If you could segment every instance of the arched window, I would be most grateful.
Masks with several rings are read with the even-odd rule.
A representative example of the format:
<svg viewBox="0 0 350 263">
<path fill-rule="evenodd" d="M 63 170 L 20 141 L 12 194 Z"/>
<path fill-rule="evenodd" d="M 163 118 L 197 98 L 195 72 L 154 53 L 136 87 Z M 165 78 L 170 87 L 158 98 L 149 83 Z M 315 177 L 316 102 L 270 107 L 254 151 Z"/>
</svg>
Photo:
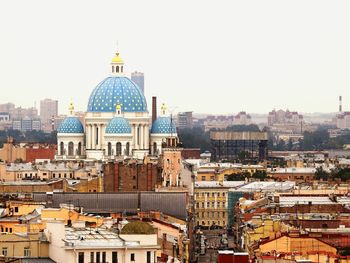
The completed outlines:
<svg viewBox="0 0 350 263">
<path fill-rule="evenodd" d="M 153 154 L 156 155 L 158 151 L 157 148 L 157 144 L 155 141 L 153 144 Z"/>
<path fill-rule="evenodd" d="M 108 146 L 108 148 L 107 153 L 108 151 L 108 156 L 111 156 L 112 154 L 112 145 L 109 141 Z"/>
<path fill-rule="evenodd" d="M 79 157 L 82 153 L 82 145 L 80 141 L 78 144 L 77 153 L 77 154 Z"/>
<path fill-rule="evenodd" d="M 125 155 L 128 156 L 130 155 L 130 144 L 128 141 L 126 144 Z"/>
<path fill-rule="evenodd" d="M 114 66 L 112 66 L 112 73 L 114 73 Z"/>
<path fill-rule="evenodd" d="M 120 142 L 119 141 L 116 145 L 116 155 L 119 156 L 121 155 L 122 151 L 122 146 Z"/>
<path fill-rule="evenodd" d="M 73 156 L 74 154 L 74 146 L 73 142 L 69 142 L 68 147 L 68 154 L 69 156 Z"/>
<path fill-rule="evenodd" d="M 64 155 L 64 144 L 62 141 L 60 144 L 60 155 Z"/>
<path fill-rule="evenodd" d="M 123 73 L 123 66 L 121 66 L 121 73 Z"/>
<path fill-rule="evenodd" d="M 119 66 L 116 66 L 116 72 L 119 73 Z"/>
</svg>

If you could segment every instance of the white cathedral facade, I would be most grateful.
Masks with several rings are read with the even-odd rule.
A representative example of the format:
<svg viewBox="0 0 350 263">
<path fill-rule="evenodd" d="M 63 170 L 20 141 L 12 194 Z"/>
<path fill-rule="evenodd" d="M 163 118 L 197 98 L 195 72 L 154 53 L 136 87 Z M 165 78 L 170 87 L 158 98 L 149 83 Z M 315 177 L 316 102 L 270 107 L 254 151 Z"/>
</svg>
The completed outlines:
<svg viewBox="0 0 350 263">
<path fill-rule="evenodd" d="M 77 159 L 107 160 L 117 158 L 125 158 L 132 157 L 141 159 L 148 155 L 160 155 L 164 146 L 176 146 L 178 139 L 175 124 L 172 120 L 166 113 L 166 108 L 163 103 L 161 110 L 161 116 L 152 123 L 147 107 L 147 103 L 144 95 L 140 88 L 124 74 L 124 62 L 117 52 L 111 63 L 111 75 L 101 81 L 91 93 L 89 98 L 87 110 L 85 114 L 85 124 L 84 126 L 78 118 L 74 116 L 74 107 L 72 103 L 69 108 L 69 116 L 64 119 L 57 130 L 57 152 L 56 159 L 66 160 Z"/>
</svg>

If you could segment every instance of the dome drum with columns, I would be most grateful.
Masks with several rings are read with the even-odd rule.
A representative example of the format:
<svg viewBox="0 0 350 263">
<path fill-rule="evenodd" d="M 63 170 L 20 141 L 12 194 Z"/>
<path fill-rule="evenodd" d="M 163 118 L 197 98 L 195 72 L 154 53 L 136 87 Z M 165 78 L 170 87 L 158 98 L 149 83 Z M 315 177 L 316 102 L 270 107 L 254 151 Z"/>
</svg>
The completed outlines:
<svg viewBox="0 0 350 263">
<path fill-rule="evenodd" d="M 57 135 L 58 145 L 57 149 L 58 154 L 56 158 L 59 159 L 80 159 L 85 157 L 84 155 L 85 151 L 84 146 L 84 141 L 85 135 L 83 126 L 81 122 L 77 117 L 73 116 L 74 111 L 74 107 L 72 103 L 70 103 L 69 110 L 69 116 L 62 121 L 57 131 Z"/>
<path fill-rule="evenodd" d="M 157 155 L 161 153 L 163 144 L 175 146 L 178 140 L 175 126 L 170 117 L 166 117 L 166 109 L 164 104 L 162 107 L 162 114 L 154 123 L 150 128 L 150 117 L 147 108 L 147 103 L 144 94 L 137 85 L 124 75 L 124 62 L 117 52 L 111 61 L 111 72 L 110 76 L 100 82 L 92 92 L 89 98 L 87 110 L 85 117 L 85 131 L 79 119 L 73 116 L 71 108 L 70 111 L 70 116 L 65 119 L 58 130 L 57 138 L 58 142 L 58 158 L 67 158 L 78 149 L 80 154 L 75 156 L 98 160 L 111 159 L 118 157 L 131 157 L 142 158 L 149 154 Z M 60 152 L 60 143 L 63 142 L 63 150 Z M 68 132 L 71 125 L 73 133 Z M 72 151 L 72 145 L 68 142 L 73 142 L 73 153 Z M 75 138 L 71 140 L 68 138 Z"/>
</svg>

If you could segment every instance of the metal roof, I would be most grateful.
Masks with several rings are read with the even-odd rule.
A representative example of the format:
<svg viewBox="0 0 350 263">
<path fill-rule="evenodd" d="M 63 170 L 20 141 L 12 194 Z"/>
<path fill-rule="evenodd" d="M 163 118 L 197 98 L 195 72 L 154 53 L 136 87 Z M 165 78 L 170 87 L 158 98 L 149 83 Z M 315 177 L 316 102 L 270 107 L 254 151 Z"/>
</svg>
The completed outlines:
<svg viewBox="0 0 350 263">
<path fill-rule="evenodd" d="M 77 207 L 83 207 L 85 212 L 90 213 L 115 213 L 122 212 L 136 213 L 139 211 L 160 211 L 168 215 L 176 217 L 180 219 L 186 219 L 187 213 L 186 209 L 187 203 L 187 192 L 128 192 L 106 193 L 55 193 L 48 194 L 44 193 L 33 193 L 33 199 L 38 202 L 47 202 L 50 207 L 59 208 L 61 203 L 72 204 Z"/>
</svg>

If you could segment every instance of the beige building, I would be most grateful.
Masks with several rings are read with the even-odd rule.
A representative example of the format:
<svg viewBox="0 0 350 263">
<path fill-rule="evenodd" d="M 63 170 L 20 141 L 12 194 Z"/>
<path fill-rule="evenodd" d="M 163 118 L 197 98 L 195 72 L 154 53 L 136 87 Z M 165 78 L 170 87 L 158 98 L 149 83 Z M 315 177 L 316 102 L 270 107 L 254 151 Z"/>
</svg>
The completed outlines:
<svg viewBox="0 0 350 263">
<path fill-rule="evenodd" d="M 228 220 L 228 189 L 239 186 L 244 184 L 244 181 L 226 181 L 222 182 L 214 181 L 209 182 L 203 181 L 201 182 L 196 182 L 194 191 L 195 193 L 195 204 L 196 224 L 207 227 L 216 225 L 217 226 L 226 227 Z"/>
<path fill-rule="evenodd" d="M 16 234 L 12 234 L 0 235 L 0 252 L 3 256 L 7 257 L 16 258 L 48 258 L 49 254 L 49 244 L 44 234 L 42 233 L 20 233 Z"/>
</svg>

